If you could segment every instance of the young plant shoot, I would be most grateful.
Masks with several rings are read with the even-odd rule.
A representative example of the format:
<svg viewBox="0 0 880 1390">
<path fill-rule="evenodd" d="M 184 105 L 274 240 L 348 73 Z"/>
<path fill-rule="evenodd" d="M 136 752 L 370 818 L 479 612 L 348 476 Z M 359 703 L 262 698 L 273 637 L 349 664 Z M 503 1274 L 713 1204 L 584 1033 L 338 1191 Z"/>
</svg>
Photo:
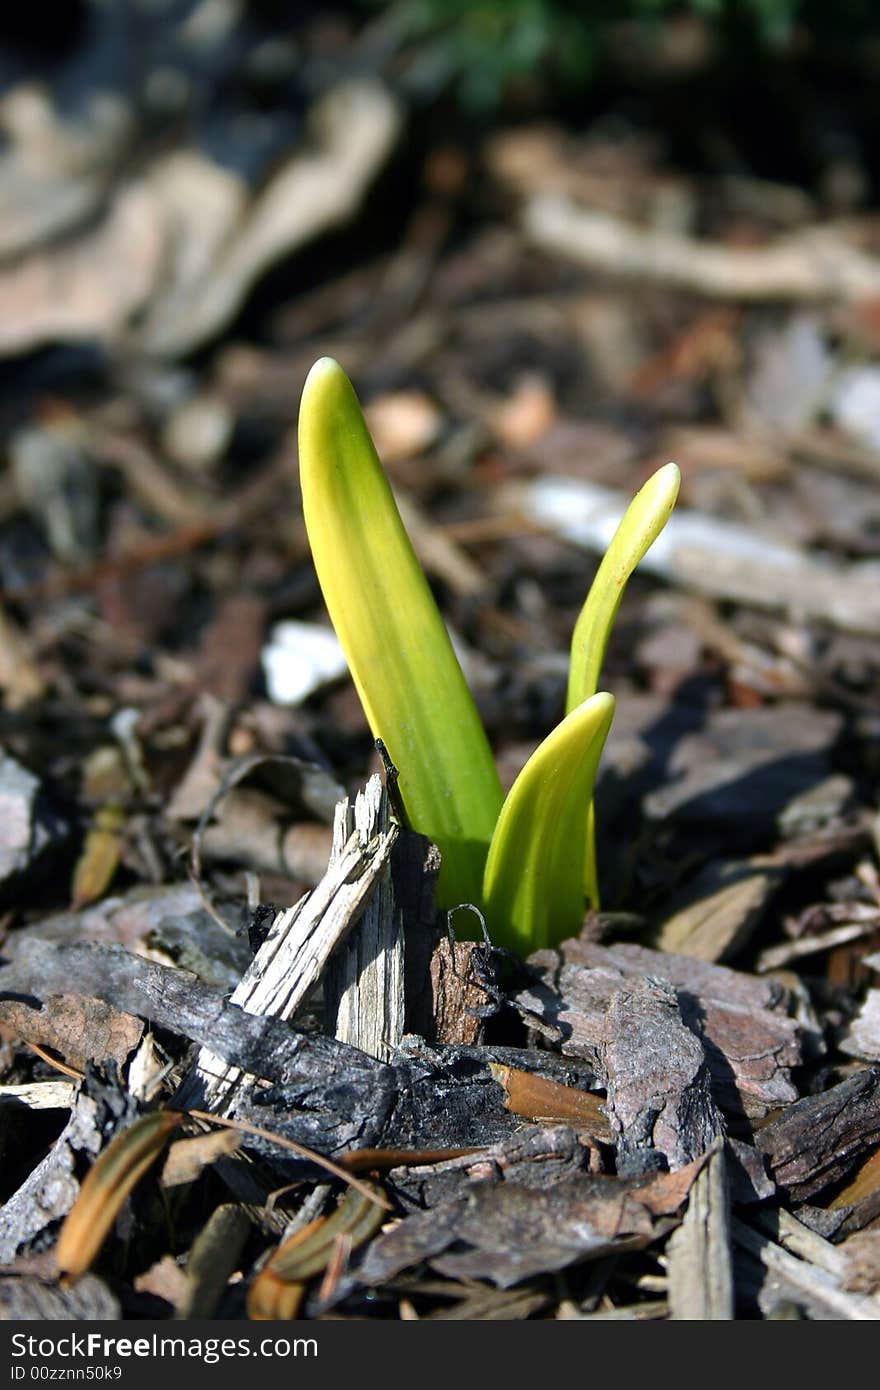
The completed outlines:
<svg viewBox="0 0 880 1390">
<path fill-rule="evenodd" d="M 598 902 L 592 826 L 592 795 L 597 766 L 613 714 L 613 697 L 595 689 L 612 622 L 628 576 L 666 522 L 677 495 L 679 475 L 674 464 L 660 470 L 634 499 L 609 547 L 574 632 L 568 715 L 528 760 L 505 801 L 487 739 L 431 592 L 408 538 L 351 384 L 336 362 L 325 357 L 314 365 L 304 388 L 299 421 L 300 474 L 306 527 L 323 596 L 374 736 L 383 740 L 400 774 L 399 790 L 411 826 L 437 843 L 442 857 L 437 904 L 443 908 L 469 901 L 485 911 L 493 942 L 522 953 L 556 943 L 579 930 L 586 900 Z"/>
</svg>

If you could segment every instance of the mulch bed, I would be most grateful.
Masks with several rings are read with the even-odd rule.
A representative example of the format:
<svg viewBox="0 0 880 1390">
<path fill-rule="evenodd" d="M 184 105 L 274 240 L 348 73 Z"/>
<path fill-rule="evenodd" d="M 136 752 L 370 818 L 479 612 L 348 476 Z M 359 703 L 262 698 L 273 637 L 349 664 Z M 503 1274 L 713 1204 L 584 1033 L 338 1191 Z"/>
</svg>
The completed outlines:
<svg viewBox="0 0 880 1390">
<path fill-rule="evenodd" d="M 6 474 L 0 486 L 0 1315 L 7 1318 L 880 1318 L 880 887 L 876 790 L 880 759 L 880 613 L 874 600 L 880 522 L 875 227 L 868 212 L 841 225 L 804 190 L 674 171 L 643 130 L 515 128 L 479 145 L 432 140 L 402 200 L 399 172 L 379 187 L 405 215 L 377 238 L 375 193 L 358 232 L 307 252 L 270 304 L 264 279 L 276 264 L 353 213 L 391 154 L 399 110 L 384 92 L 387 144 L 364 151 L 347 207 L 308 230 L 266 222 L 265 169 L 248 166 L 220 265 L 242 277 L 228 303 L 214 300 L 211 267 L 177 299 L 149 230 L 171 175 L 157 143 L 120 187 L 118 150 L 84 180 L 78 213 L 62 198 L 51 244 L 25 225 L 2 272 L 17 296 L 3 329 Z M 509 784 L 563 709 L 569 633 L 596 567 L 596 542 L 538 508 L 536 486 L 552 480 L 625 497 L 670 456 L 681 464 L 688 542 L 629 584 L 602 674 L 619 707 L 596 789 L 603 912 L 587 914 L 580 936 L 518 962 L 482 940 L 473 913 L 435 914 L 433 847 L 388 817 L 381 761 L 328 636 L 298 504 L 294 431 L 299 393 L 310 363 L 331 352 L 352 376 Z M 60 1281 L 54 1247 L 97 1154 L 156 1108 L 181 1113 L 85 1274 Z M 136 277 L 95 300 L 95 277 L 131 197 L 145 200 Z M 567 215 L 576 210 L 665 236 L 665 276 L 638 237 L 616 267 Z M 70 332 L 42 296 L 49 262 L 73 287 Z M 714 280 L 687 253 L 695 233 L 715 243 Z M 300 177 L 300 121 L 278 139 Z M 819 230 L 830 284 L 801 252 Z M 248 320 L 234 317 L 256 283 L 264 286 Z M 210 150 L 193 135 L 181 148 L 207 164 Z M 180 232 L 205 252 L 198 214 Z"/>
</svg>

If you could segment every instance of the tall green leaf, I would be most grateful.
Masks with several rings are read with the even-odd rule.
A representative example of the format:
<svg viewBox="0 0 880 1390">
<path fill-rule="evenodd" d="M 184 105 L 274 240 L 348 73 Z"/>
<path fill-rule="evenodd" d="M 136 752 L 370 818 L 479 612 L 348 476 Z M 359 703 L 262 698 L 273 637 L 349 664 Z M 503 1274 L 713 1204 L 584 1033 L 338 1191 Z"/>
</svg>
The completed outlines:
<svg viewBox="0 0 880 1390">
<path fill-rule="evenodd" d="M 324 599 L 374 736 L 382 738 L 400 774 L 399 788 L 411 825 L 438 845 L 442 856 L 437 898 L 442 907 L 468 900 L 479 904 L 485 858 L 502 803 L 502 793 L 490 746 L 425 576 L 406 533 L 351 384 L 335 360 L 323 358 L 312 367 L 303 392 L 299 422 L 300 477 L 307 533 Z"/>
</svg>

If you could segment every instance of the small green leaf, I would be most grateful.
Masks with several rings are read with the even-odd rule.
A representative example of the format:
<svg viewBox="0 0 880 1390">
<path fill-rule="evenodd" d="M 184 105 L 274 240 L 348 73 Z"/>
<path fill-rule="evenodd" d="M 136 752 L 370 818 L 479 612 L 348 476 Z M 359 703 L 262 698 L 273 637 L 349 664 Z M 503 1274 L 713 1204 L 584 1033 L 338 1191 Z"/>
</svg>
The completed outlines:
<svg viewBox="0 0 880 1390">
<path fill-rule="evenodd" d="M 335 360 L 323 358 L 312 368 L 303 391 L 299 424 L 300 473 L 305 521 L 314 562 L 331 620 L 341 644 L 373 735 L 382 738 L 400 774 L 399 789 L 412 827 L 435 842 L 443 855 L 437 895 L 441 907 L 464 901 L 479 903 L 485 858 L 503 797 L 491 750 L 435 601 L 405 530 L 351 384 Z"/>
<path fill-rule="evenodd" d="M 584 912 L 584 881 L 586 844 L 585 821 L 591 802 L 597 766 L 614 713 L 614 697 L 604 692 L 593 695 L 570 713 L 542 743 L 523 768 L 506 799 L 491 843 L 485 872 L 483 897 L 492 940 L 524 955 L 542 947 L 553 945 L 580 930 Z"/>
<path fill-rule="evenodd" d="M 614 619 L 628 581 L 635 568 L 665 526 L 677 499 L 681 475 L 676 463 L 669 463 L 654 473 L 631 501 L 604 555 L 575 626 L 572 640 L 566 708 L 569 713 L 595 693 Z M 594 811 L 591 804 L 587 820 L 587 841 L 584 862 L 584 890 L 587 900 L 597 908 L 599 904 L 598 880 L 595 851 Z"/>
</svg>

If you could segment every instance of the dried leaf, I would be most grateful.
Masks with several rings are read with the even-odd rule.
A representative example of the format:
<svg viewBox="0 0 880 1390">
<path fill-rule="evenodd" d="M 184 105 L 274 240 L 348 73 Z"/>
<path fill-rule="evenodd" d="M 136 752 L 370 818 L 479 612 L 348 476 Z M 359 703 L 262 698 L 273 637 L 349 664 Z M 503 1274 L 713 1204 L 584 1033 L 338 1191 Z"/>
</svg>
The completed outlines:
<svg viewBox="0 0 880 1390">
<path fill-rule="evenodd" d="M 70 1065 L 81 1071 L 89 1060 L 113 1060 L 122 1066 L 140 1042 L 145 1027 L 140 1019 L 119 1010 L 102 1000 L 85 995 L 53 993 L 45 997 L 40 1008 L 15 998 L 0 999 L 0 1022 L 16 1036 L 27 1042 L 52 1049 Z"/>
<path fill-rule="evenodd" d="M 24 352 L 51 342 L 117 337 L 133 313 L 143 306 L 158 281 L 165 240 L 160 205 L 145 186 L 127 185 L 119 191 L 102 220 L 72 238 L 36 250 L 13 263 L 0 267 L 0 301 L 5 306 L 0 329 L 0 355 Z"/>
<path fill-rule="evenodd" d="M 74 869 L 72 889 L 72 908 L 76 910 L 103 896 L 111 882 L 120 862 L 125 842 L 122 832 L 125 825 L 125 812 L 119 805 L 109 804 L 100 808 L 94 815 L 91 827 L 87 833 L 83 849 Z"/>
<path fill-rule="evenodd" d="M 171 1145 L 160 1178 L 163 1188 L 173 1188 L 195 1181 L 205 1169 L 221 1158 L 235 1153 L 241 1145 L 241 1135 L 232 1130 L 221 1130 L 178 1140 Z"/>
<path fill-rule="evenodd" d="M 64 1222 L 56 1248 L 56 1261 L 61 1279 L 76 1279 L 90 1268 L 127 1197 L 140 1179 L 156 1161 L 173 1133 L 187 1118 L 179 1112 L 163 1110 L 141 1116 L 132 1126 L 116 1136 L 101 1153 L 82 1184 L 78 1198 Z"/>
</svg>

